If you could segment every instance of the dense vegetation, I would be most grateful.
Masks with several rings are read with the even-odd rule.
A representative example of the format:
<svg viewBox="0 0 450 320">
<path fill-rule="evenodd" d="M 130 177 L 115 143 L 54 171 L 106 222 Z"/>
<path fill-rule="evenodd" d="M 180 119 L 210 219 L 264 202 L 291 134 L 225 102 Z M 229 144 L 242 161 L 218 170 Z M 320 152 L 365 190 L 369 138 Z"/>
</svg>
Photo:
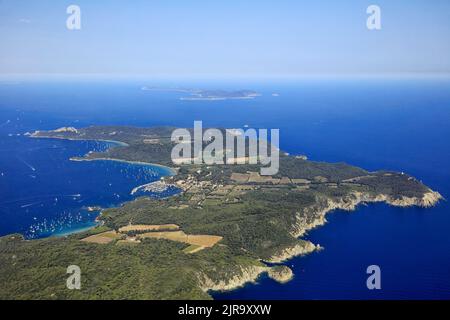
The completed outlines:
<svg viewBox="0 0 450 320">
<path fill-rule="evenodd" d="M 231 254 L 226 247 L 216 247 L 195 255 L 183 254 L 181 250 L 186 246 L 172 241 L 146 239 L 142 244 L 112 244 L 104 245 L 80 242 L 79 238 L 87 234 L 82 234 L 61 239 L 53 238 L 29 241 L 24 241 L 19 234 L 0 238 L 0 299 L 165 299 L 206 299 L 210 297 L 198 287 L 196 275 L 199 270 L 204 270 L 211 278 L 224 277 L 237 271 L 236 265 L 256 264 L 252 259 Z M 66 272 L 68 265 L 78 265 L 81 269 L 82 282 L 81 290 L 67 290 L 65 281 L 69 276 Z"/>
</svg>

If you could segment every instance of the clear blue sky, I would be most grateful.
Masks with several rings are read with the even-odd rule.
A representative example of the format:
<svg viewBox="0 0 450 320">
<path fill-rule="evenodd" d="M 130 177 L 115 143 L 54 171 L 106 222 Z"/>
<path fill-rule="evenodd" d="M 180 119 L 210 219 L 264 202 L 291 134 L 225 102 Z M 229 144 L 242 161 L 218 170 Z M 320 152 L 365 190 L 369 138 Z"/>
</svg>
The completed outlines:
<svg viewBox="0 0 450 320">
<path fill-rule="evenodd" d="M 54 73 L 71 74 L 88 73 L 166 75 L 276 75 L 431 72 L 450 73 L 450 0 L 343 0 L 339 1 L 299 0 L 254 1 L 250 0 L 74 0 L 0 0 L 0 74 L 23 73 Z M 369 31 L 366 27 L 366 7 L 371 4 L 378 4 L 382 10 L 382 31 Z M 71 4 L 80 5 L 82 14 L 82 28 L 79 32 L 66 30 L 66 7 Z"/>
</svg>

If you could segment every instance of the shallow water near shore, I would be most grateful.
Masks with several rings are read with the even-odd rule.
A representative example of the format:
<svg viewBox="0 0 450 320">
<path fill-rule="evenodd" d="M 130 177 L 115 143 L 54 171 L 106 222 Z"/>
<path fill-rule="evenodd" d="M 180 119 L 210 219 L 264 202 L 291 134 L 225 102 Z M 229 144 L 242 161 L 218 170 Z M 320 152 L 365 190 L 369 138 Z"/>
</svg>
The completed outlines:
<svg viewBox="0 0 450 320">
<path fill-rule="evenodd" d="M 370 170 L 386 169 L 406 172 L 413 175 L 448 199 L 450 194 L 450 80 L 445 78 L 405 79 L 307 79 L 275 81 L 177 82 L 176 85 L 198 88 L 253 89 L 264 95 L 251 100 L 204 101 L 180 101 L 181 94 L 166 92 L 143 92 L 140 87 L 153 84 L 151 80 L 78 83 L 28 81 L 14 85 L 0 85 L 0 235 L 17 232 L 28 233 L 33 225 L 39 226 L 38 238 L 93 225 L 97 213 L 79 209 L 88 206 L 115 206 L 132 198 L 130 192 L 135 187 L 158 179 L 167 173 L 162 168 L 107 161 L 75 162 L 67 159 L 109 146 L 105 142 L 34 139 L 17 135 L 28 131 L 53 129 L 63 126 L 78 127 L 107 124 L 147 126 L 163 125 L 192 126 L 194 120 L 204 120 L 203 126 L 238 128 L 245 125 L 256 128 L 279 128 L 281 148 L 292 154 L 305 154 L 312 160 L 335 162 L 343 161 Z M 212 294 L 217 299 L 344 299 L 386 298 L 391 299 L 450 298 L 450 207 L 446 201 L 431 209 L 397 208 L 381 204 L 362 205 L 354 212 L 333 212 L 326 217 L 329 223 L 309 233 L 308 239 L 323 246 L 325 250 L 286 262 L 294 271 L 295 277 L 291 282 L 281 285 L 264 276 L 256 283 L 231 292 Z M 382 273 L 382 291 L 369 291 L 366 286 L 366 267 L 373 264 L 379 265 Z"/>
</svg>

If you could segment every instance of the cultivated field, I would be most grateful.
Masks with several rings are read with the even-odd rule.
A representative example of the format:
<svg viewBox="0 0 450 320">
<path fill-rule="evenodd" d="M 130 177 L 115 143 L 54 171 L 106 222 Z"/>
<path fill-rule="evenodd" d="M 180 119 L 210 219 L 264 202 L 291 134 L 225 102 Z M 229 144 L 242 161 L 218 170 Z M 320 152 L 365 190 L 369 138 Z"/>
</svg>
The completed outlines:
<svg viewBox="0 0 450 320">
<path fill-rule="evenodd" d="M 144 231 L 175 231 L 180 229 L 178 225 L 172 224 L 165 224 L 163 225 L 129 225 L 124 227 L 120 227 L 119 232 Z"/>
<path fill-rule="evenodd" d="M 113 241 L 122 237 L 122 235 L 114 231 L 108 231 L 106 232 L 105 232 L 93 235 L 90 236 L 81 240 L 82 241 L 91 243 L 102 244 L 107 244 Z"/>
<path fill-rule="evenodd" d="M 191 253 L 213 246 L 223 238 L 221 236 L 205 235 L 190 235 L 186 234 L 182 231 L 166 231 L 162 232 L 150 232 L 139 235 L 138 238 L 149 238 L 164 239 L 186 243 L 195 246 L 196 250 L 190 251 Z"/>
</svg>

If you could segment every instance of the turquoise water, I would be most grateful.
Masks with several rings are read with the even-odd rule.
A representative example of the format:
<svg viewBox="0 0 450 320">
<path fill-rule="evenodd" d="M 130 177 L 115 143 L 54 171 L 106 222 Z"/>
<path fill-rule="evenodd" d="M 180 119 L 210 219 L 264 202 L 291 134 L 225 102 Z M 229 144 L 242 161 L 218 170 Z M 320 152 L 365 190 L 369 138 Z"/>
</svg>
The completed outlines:
<svg viewBox="0 0 450 320">
<path fill-rule="evenodd" d="M 161 125 L 192 126 L 194 120 L 203 120 L 205 127 L 229 127 L 280 128 L 280 147 L 292 154 L 306 154 L 310 159 L 334 162 L 343 161 L 371 170 L 384 169 L 408 172 L 448 198 L 450 187 L 450 80 L 445 78 L 385 79 L 317 79 L 308 79 L 268 81 L 254 80 L 193 82 L 173 81 L 44 82 L 23 82 L 16 84 L 0 84 L 0 234 L 15 232 L 28 232 L 33 225 L 41 225 L 38 237 L 92 225 L 96 214 L 80 209 L 86 206 L 114 206 L 130 199 L 129 193 L 135 186 L 152 181 L 167 173 L 159 168 L 112 162 L 70 162 L 68 158 L 106 147 L 106 143 L 36 139 L 16 135 L 29 131 L 51 129 L 62 126 L 80 127 L 97 124 L 116 124 L 146 126 Z M 309 239 L 324 246 L 326 250 L 286 262 L 294 269 L 295 279 L 283 286 L 263 276 L 257 283 L 232 292 L 213 294 L 218 299 L 281 299 L 450 298 L 450 209 L 447 201 L 431 209 L 395 208 L 380 204 L 361 207 L 353 213 L 339 212 L 328 215 L 329 224 L 308 234 Z M 144 85 L 179 86 L 208 89 L 254 89 L 264 94 L 254 100 L 206 101 L 179 101 L 180 94 L 165 92 L 146 92 L 139 89 Z M 366 267 L 372 264 L 380 265 L 382 273 L 382 291 L 369 291 L 366 287 Z"/>
</svg>

